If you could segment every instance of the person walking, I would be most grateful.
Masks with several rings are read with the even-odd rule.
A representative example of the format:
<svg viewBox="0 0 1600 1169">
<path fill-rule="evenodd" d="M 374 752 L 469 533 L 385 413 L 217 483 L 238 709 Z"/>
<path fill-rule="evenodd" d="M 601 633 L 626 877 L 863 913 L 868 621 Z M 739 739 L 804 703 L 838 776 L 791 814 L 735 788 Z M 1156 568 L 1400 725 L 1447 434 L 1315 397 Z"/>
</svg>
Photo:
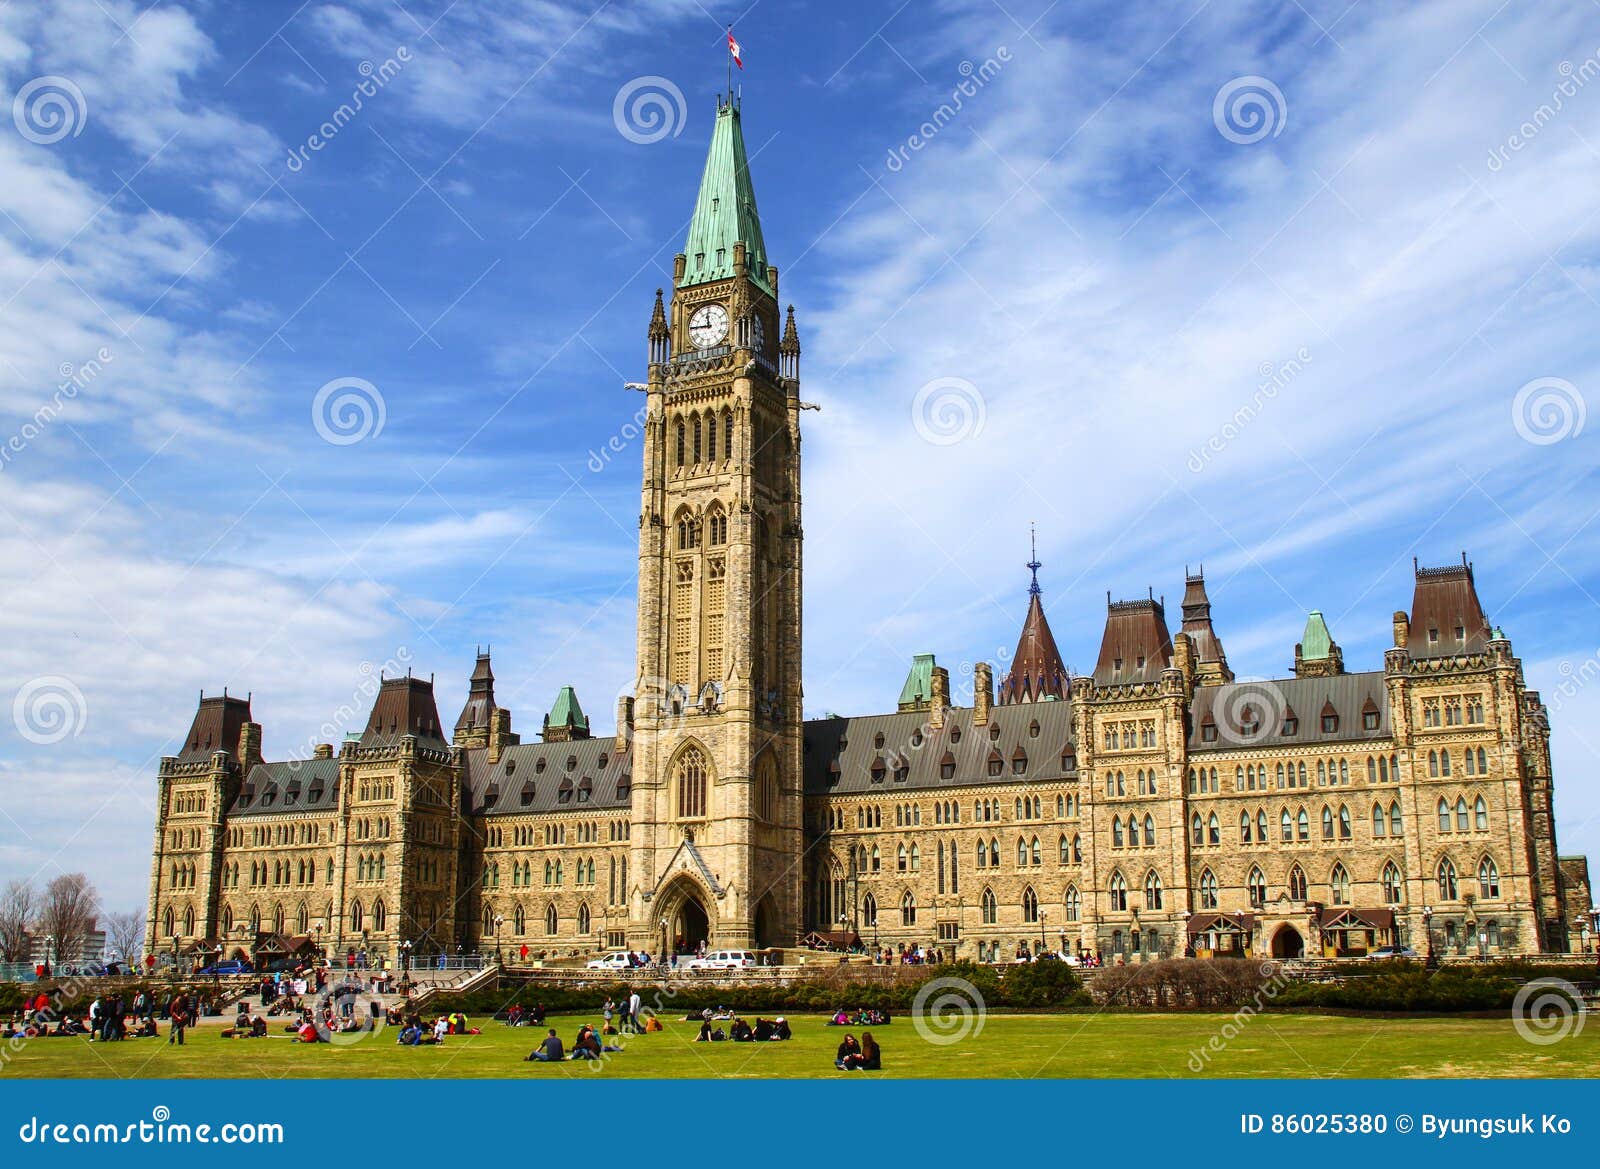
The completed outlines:
<svg viewBox="0 0 1600 1169">
<path fill-rule="evenodd" d="M 186 995 L 180 991 L 174 996 L 169 1005 L 169 1015 L 171 1023 L 169 1034 L 169 1045 L 175 1044 L 182 1046 L 185 1042 L 184 1033 L 190 1021 L 190 1006 Z"/>
<path fill-rule="evenodd" d="M 630 1033 L 639 1034 L 639 1014 L 641 1007 L 641 997 L 636 989 L 631 992 L 627 1001 L 627 1020 Z"/>
</svg>

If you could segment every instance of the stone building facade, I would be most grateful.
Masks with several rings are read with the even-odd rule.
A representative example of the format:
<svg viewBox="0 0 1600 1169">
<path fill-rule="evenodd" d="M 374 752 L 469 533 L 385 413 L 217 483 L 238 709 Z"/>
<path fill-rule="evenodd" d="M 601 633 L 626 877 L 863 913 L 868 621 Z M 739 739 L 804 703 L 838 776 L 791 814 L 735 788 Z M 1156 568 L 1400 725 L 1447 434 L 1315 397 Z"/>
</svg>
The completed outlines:
<svg viewBox="0 0 1600 1169">
<path fill-rule="evenodd" d="M 1321 612 L 1310 613 L 1289 678 L 1240 682 L 1228 664 L 1201 573 L 1187 574 L 1178 631 L 1155 596 L 1108 603 L 1099 657 L 1090 675 L 1069 676 L 1044 613 L 1036 558 L 1018 649 L 997 686 L 990 665 L 974 668 L 972 705 L 954 706 L 948 674 L 930 653 L 915 658 L 894 711 L 879 716 L 802 719 L 800 345 L 792 307 L 780 314 L 778 270 L 768 262 L 736 105 L 720 104 L 685 249 L 650 317 L 639 538 L 638 678 L 609 735 L 597 735 L 571 689 L 559 693 L 535 743 L 524 743 L 495 697 L 491 657 L 480 652 L 454 729 L 443 727 L 429 680 L 382 677 L 361 729 L 298 760 L 267 762 L 248 697 L 202 697 L 181 751 L 160 763 L 146 952 L 194 957 L 319 953 L 389 959 L 465 951 L 566 956 L 610 948 L 794 946 L 812 933 L 997 960 L 1039 946 L 1146 957 L 1182 953 L 1358 954 L 1390 942 L 1455 954 L 1514 954 L 1593 947 L 1587 864 L 1556 849 L 1547 710 L 1526 684 L 1509 640 L 1484 617 L 1471 564 L 1417 569 L 1410 611 L 1397 612 L 1382 668 L 1350 673 Z"/>
</svg>

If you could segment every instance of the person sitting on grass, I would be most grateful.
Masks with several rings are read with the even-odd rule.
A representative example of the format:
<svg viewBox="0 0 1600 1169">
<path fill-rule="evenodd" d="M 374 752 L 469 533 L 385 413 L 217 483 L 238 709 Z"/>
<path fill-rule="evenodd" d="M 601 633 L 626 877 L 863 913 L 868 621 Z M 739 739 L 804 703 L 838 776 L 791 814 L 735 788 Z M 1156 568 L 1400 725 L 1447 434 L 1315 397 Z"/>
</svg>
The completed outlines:
<svg viewBox="0 0 1600 1169">
<path fill-rule="evenodd" d="M 777 1041 L 785 1041 L 792 1038 L 792 1032 L 785 1017 L 779 1016 L 773 1022 L 773 1032 L 770 1038 Z"/>
<path fill-rule="evenodd" d="M 592 1060 L 600 1058 L 602 1050 L 601 1042 L 594 1028 L 590 1025 L 584 1024 L 581 1028 L 575 1040 L 571 1057 L 575 1060 Z"/>
<path fill-rule="evenodd" d="M 434 1037 L 434 1043 L 442 1045 L 446 1036 L 449 1032 L 450 1028 L 449 1020 L 443 1015 L 436 1019 L 433 1029 Z"/>
<path fill-rule="evenodd" d="M 749 1023 L 741 1018 L 735 1018 L 730 1030 L 730 1036 L 733 1042 L 748 1042 L 753 1041 L 754 1035 Z"/>
<path fill-rule="evenodd" d="M 851 1065 L 851 1061 L 858 1058 L 860 1054 L 860 1046 L 852 1034 L 847 1033 L 836 1049 L 835 1067 L 847 1071 Z"/>
<path fill-rule="evenodd" d="M 508 1010 L 505 1023 L 508 1027 L 515 1027 L 519 1025 L 522 1019 L 524 1012 L 520 1004 L 515 1004 Z"/>
<path fill-rule="evenodd" d="M 871 1033 L 865 1031 L 862 1036 L 859 1051 L 845 1055 L 835 1064 L 845 1070 L 881 1070 L 881 1052 Z"/>
<path fill-rule="evenodd" d="M 525 1058 L 525 1062 L 531 1061 L 544 1062 L 560 1062 L 564 1057 L 564 1048 L 555 1030 L 551 1028 L 540 1045 Z"/>
<path fill-rule="evenodd" d="M 398 1045 L 415 1046 L 421 1045 L 422 1037 L 422 1031 L 420 1026 L 413 1023 L 407 1023 L 400 1031 L 397 1041 Z"/>
</svg>

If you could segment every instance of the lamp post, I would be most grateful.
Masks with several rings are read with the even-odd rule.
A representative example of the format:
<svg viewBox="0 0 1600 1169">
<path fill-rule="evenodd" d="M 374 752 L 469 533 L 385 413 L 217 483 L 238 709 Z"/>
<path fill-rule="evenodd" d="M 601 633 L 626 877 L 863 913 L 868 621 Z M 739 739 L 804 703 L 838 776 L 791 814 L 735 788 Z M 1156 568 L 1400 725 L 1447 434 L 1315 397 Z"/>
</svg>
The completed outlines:
<svg viewBox="0 0 1600 1169">
<path fill-rule="evenodd" d="M 1038 912 L 1038 920 L 1040 928 L 1040 957 L 1044 953 L 1047 947 L 1046 936 L 1046 929 L 1047 911 L 1040 909 Z"/>
<path fill-rule="evenodd" d="M 1600 967 L 1600 905 L 1596 905 L 1590 909 L 1590 916 L 1593 927 L 1591 933 L 1595 946 L 1597 967 Z"/>
<path fill-rule="evenodd" d="M 44 966 L 46 977 L 50 976 L 53 970 L 53 949 L 55 940 L 53 935 L 47 934 L 44 939 L 45 945 L 45 959 Z M 176 937 L 173 944 L 176 948 Z"/>
<path fill-rule="evenodd" d="M 664 970 L 670 968 L 667 950 L 668 940 L 668 918 L 663 914 L 658 921 L 661 934 L 661 948 L 659 952 L 659 963 Z"/>
<path fill-rule="evenodd" d="M 222 943 L 220 939 L 214 953 L 213 968 L 213 983 L 215 987 L 220 985 L 220 967 L 225 951 Z"/>
<path fill-rule="evenodd" d="M 504 921 L 503 915 L 497 914 L 494 919 L 495 949 L 496 966 L 501 965 L 502 960 L 500 936 L 500 932 Z"/>
<path fill-rule="evenodd" d="M 1429 968 L 1437 968 L 1438 962 L 1435 952 L 1433 936 L 1431 929 L 1431 921 L 1434 911 L 1431 905 L 1425 905 L 1422 911 L 1426 940 L 1426 954 L 1425 965 Z"/>
<path fill-rule="evenodd" d="M 1182 913 L 1182 927 L 1184 931 L 1184 956 L 1189 959 L 1194 956 L 1192 937 L 1188 928 L 1188 924 L 1192 915 L 1190 910 L 1186 909 Z"/>
</svg>

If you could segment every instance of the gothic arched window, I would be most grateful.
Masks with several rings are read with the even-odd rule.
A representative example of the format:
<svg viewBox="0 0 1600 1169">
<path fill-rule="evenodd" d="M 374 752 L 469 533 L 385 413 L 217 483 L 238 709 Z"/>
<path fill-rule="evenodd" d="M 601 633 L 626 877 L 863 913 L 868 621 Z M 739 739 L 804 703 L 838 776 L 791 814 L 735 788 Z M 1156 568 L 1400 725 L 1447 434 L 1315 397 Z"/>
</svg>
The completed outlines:
<svg viewBox="0 0 1600 1169">
<path fill-rule="evenodd" d="M 689 747 L 680 757 L 675 771 L 676 803 L 678 819 L 703 819 L 706 815 L 707 781 L 706 761 L 702 752 L 696 747 Z"/>
</svg>

